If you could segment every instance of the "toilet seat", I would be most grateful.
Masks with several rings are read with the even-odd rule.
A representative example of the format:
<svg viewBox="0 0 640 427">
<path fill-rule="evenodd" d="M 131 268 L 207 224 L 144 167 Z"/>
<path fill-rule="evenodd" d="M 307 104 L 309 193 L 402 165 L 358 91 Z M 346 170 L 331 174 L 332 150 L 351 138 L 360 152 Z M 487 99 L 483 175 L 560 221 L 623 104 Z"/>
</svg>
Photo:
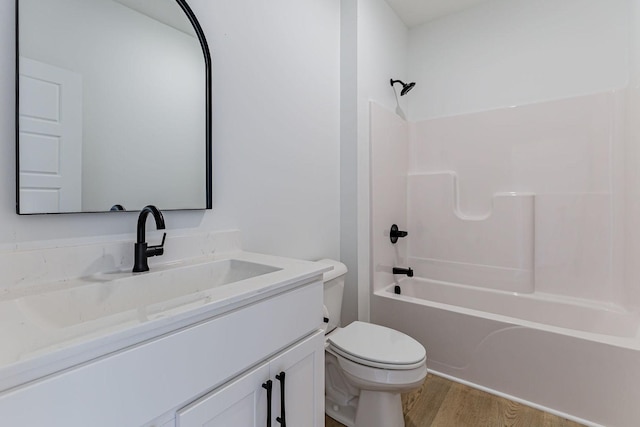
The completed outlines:
<svg viewBox="0 0 640 427">
<path fill-rule="evenodd" d="M 425 364 L 426 352 L 423 346 L 414 339 L 405 334 L 395 330 L 381 326 L 363 322 L 356 321 L 344 328 L 336 331 L 328 336 L 329 349 L 338 355 L 357 363 L 367 366 L 392 370 L 406 370 L 415 369 Z"/>
</svg>

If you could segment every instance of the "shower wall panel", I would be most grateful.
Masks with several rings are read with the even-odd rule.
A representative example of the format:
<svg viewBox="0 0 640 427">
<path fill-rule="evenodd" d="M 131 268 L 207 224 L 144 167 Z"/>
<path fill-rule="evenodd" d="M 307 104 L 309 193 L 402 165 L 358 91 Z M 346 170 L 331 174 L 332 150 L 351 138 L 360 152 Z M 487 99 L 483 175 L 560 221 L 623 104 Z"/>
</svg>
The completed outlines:
<svg viewBox="0 0 640 427">
<path fill-rule="evenodd" d="M 504 284 L 505 275 L 492 277 L 484 267 L 518 268 L 532 271 L 532 287 L 527 289 L 553 294 L 604 301 L 616 301 L 617 293 L 612 281 L 613 152 L 620 140 L 616 122 L 618 92 L 598 94 L 428 120 L 412 123 L 408 172 L 411 176 L 451 170 L 457 178 L 455 201 L 441 201 L 441 206 L 455 202 L 456 224 L 438 225 L 433 205 L 440 197 L 434 188 L 421 194 L 432 202 L 428 205 L 418 202 L 419 195 L 410 194 L 409 217 L 421 219 L 423 225 L 412 231 L 409 261 L 424 264 L 423 258 L 438 258 L 442 264 L 460 262 L 479 265 L 475 282 L 460 279 L 461 267 L 445 275 L 431 263 L 428 278 L 505 289 L 523 291 L 522 275 L 515 275 L 511 287 Z M 522 224 L 518 232 L 513 226 L 516 216 L 499 220 L 504 227 L 494 227 L 492 236 L 484 235 L 492 228 L 477 218 L 490 218 L 495 215 L 496 194 L 534 194 L 532 225 Z M 534 255 L 530 270 L 525 263 L 516 263 L 514 258 L 507 263 L 501 253 L 524 254 L 523 247 L 514 244 L 517 234 L 525 235 L 532 229 L 531 249 Z M 441 212 L 452 212 L 450 206 L 442 206 Z"/>
<path fill-rule="evenodd" d="M 456 174 L 452 172 L 435 172 L 424 174 L 410 174 L 408 178 L 408 224 L 413 236 L 408 241 L 409 263 L 416 269 L 416 276 L 456 283 L 523 293 L 534 292 L 533 262 L 534 256 L 534 218 L 535 198 L 533 194 L 503 193 L 494 194 L 491 210 L 487 215 L 469 216 L 460 211 L 457 201 L 458 186 Z"/>
<path fill-rule="evenodd" d="M 396 266 L 405 266 L 407 261 L 407 238 L 400 238 L 395 245 L 390 242 L 390 228 L 392 224 L 397 224 L 401 230 L 407 230 L 407 172 L 408 168 L 409 124 L 397 115 L 381 106 L 371 101 L 370 106 L 371 140 L 371 252 L 372 278 L 374 284 L 387 284 L 393 281 L 392 268 Z"/>
</svg>

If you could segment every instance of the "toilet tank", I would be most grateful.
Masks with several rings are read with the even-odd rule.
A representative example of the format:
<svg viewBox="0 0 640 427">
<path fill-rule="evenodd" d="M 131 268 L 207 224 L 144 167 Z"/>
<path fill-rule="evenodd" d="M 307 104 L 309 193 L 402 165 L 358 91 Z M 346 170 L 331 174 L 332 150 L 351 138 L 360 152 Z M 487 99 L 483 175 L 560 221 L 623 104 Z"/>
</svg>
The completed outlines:
<svg viewBox="0 0 640 427">
<path fill-rule="evenodd" d="M 324 317 L 329 319 L 327 323 L 325 320 L 325 333 L 329 333 L 340 325 L 345 276 L 347 272 L 346 266 L 342 263 L 338 261 L 327 259 L 323 259 L 316 262 L 333 266 L 333 270 L 327 272 L 323 274 L 324 290 Z"/>
</svg>

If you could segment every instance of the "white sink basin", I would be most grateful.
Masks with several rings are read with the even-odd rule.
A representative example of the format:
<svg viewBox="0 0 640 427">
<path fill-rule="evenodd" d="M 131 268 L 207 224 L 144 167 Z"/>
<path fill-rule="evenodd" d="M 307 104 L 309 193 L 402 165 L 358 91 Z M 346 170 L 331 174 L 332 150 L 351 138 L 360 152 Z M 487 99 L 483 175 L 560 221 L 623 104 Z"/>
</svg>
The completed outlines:
<svg viewBox="0 0 640 427">
<path fill-rule="evenodd" d="M 222 260 L 188 264 L 178 264 L 161 266 L 145 273 L 120 272 L 100 274 L 81 279 L 78 286 L 56 291 L 27 296 L 15 300 L 16 304 L 25 316 L 42 328 L 64 328 L 116 315 L 144 319 L 145 317 L 201 300 L 203 304 L 212 298 L 207 291 L 252 278 L 281 270 L 277 267 L 236 259 L 224 259 Z"/>
</svg>

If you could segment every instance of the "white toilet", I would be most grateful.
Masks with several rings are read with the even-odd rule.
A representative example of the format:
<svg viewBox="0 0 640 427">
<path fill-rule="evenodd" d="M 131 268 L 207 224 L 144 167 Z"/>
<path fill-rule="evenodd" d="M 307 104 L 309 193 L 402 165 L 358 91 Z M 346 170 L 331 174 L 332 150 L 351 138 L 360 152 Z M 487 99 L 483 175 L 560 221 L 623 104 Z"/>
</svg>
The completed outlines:
<svg viewBox="0 0 640 427">
<path fill-rule="evenodd" d="M 427 374 L 425 349 L 419 342 L 401 332 L 381 326 L 357 321 L 343 328 L 339 327 L 345 276 L 347 270 L 345 265 L 336 261 L 324 259 L 317 262 L 332 265 L 334 269 L 324 274 L 324 312 L 326 329 L 325 350 L 325 413 L 348 427 L 405 427 L 400 394 L 421 387 Z"/>
</svg>

